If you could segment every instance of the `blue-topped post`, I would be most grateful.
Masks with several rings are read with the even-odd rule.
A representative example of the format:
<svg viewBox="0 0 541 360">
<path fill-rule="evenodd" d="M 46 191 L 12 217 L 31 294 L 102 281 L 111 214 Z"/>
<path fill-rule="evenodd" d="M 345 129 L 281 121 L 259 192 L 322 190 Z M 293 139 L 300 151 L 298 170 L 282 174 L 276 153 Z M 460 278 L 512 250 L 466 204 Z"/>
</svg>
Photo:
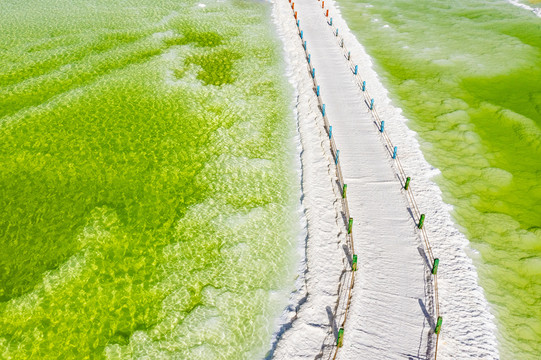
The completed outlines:
<svg viewBox="0 0 541 360">
<path fill-rule="evenodd" d="M 358 73 L 358 65 L 355 65 L 354 74 L 357 75 Z"/>
<path fill-rule="evenodd" d="M 381 121 L 381 123 L 380 132 L 383 133 L 384 131 L 384 129 L 385 121 Z"/>
<path fill-rule="evenodd" d="M 306 51 L 307 48 L 307 41 L 304 41 L 303 46 Z"/>
<path fill-rule="evenodd" d="M 300 34 L 300 38 L 303 39 L 303 30 L 301 30 Z"/>
<path fill-rule="evenodd" d="M 396 159 L 397 153 L 397 146 L 395 146 L 394 149 L 392 158 L 395 159 Z"/>
<path fill-rule="evenodd" d="M 312 68 L 312 77 L 315 78 L 315 68 Z"/>
<path fill-rule="evenodd" d="M 363 81 L 362 86 L 362 91 L 364 92 L 366 88 L 366 81 Z"/>
<path fill-rule="evenodd" d="M 333 19 L 331 16 L 330 21 L 330 26 L 332 26 Z"/>
<path fill-rule="evenodd" d="M 336 30 L 335 36 L 338 36 L 338 27 Z"/>
<path fill-rule="evenodd" d="M 338 164 L 340 151 L 338 150 L 336 150 L 336 152 L 335 165 L 336 165 Z"/>
<path fill-rule="evenodd" d="M 322 104 L 322 116 L 325 116 L 325 104 Z"/>
<path fill-rule="evenodd" d="M 300 20 L 301 19 L 297 20 L 297 27 L 301 26 L 300 25 Z"/>
<path fill-rule="evenodd" d="M 319 98 L 320 94 L 320 88 L 319 84 L 316 88 L 316 94 Z"/>
<path fill-rule="evenodd" d="M 348 53 L 347 60 L 350 60 L 351 54 L 350 50 Z"/>
<path fill-rule="evenodd" d="M 329 126 L 329 139 L 333 138 L 332 137 L 332 126 Z"/>
<path fill-rule="evenodd" d="M 310 65 L 311 59 L 311 54 L 308 54 L 308 62 Z"/>
<path fill-rule="evenodd" d="M 370 110 L 373 110 L 374 100 L 375 99 L 371 99 L 370 108 Z"/>
</svg>

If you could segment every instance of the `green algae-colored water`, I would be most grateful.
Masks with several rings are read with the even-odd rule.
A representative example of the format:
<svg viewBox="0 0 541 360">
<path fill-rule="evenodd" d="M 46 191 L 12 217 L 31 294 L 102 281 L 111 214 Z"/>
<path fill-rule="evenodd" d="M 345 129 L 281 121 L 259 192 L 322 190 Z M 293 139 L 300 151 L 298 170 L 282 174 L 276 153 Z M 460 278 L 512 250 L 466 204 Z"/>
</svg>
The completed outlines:
<svg viewBox="0 0 541 360">
<path fill-rule="evenodd" d="M 498 323 L 501 356 L 505 359 L 537 359 L 541 351 L 541 70 L 541 20 L 532 13 L 503 1 L 469 1 L 338 0 L 349 26 L 376 62 L 378 72 L 391 92 L 393 99 L 410 121 L 409 126 L 418 133 L 424 155 L 429 162 L 441 170 L 442 174 L 436 180 L 443 192 L 445 201 L 453 205 L 455 220 L 480 255 L 476 262 L 481 284 L 495 312 Z"/>
<path fill-rule="evenodd" d="M 5 0 L 0 3 L 0 295 L 0 359 L 95 358 L 253 359 L 262 357 L 269 348 L 275 320 L 292 285 L 297 221 L 294 196 L 296 191 L 290 139 L 294 131 L 288 110 L 289 92 L 281 61 L 280 46 L 270 24 L 270 4 L 248 1 L 195 1 L 137 0 L 123 1 L 41 0 L 31 1 Z"/>
</svg>

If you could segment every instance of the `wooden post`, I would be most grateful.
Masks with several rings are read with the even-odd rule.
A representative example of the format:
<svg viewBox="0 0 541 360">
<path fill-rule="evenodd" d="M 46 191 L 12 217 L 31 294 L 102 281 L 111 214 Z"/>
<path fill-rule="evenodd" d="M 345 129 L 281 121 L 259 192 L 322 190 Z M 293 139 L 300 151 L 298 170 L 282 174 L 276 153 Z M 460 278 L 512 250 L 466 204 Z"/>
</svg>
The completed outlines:
<svg viewBox="0 0 541 360">
<path fill-rule="evenodd" d="M 404 188 L 406 190 L 408 190 L 411 178 L 409 177 L 407 177 L 406 180 Z"/>
<path fill-rule="evenodd" d="M 342 347 L 343 345 L 343 339 L 344 329 L 342 328 L 340 328 L 338 334 L 337 343 L 337 347 Z"/>
<path fill-rule="evenodd" d="M 420 229 L 424 228 L 423 227 L 424 222 L 425 218 L 425 214 L 421 214 L 418 227 Z"/>
</svg>

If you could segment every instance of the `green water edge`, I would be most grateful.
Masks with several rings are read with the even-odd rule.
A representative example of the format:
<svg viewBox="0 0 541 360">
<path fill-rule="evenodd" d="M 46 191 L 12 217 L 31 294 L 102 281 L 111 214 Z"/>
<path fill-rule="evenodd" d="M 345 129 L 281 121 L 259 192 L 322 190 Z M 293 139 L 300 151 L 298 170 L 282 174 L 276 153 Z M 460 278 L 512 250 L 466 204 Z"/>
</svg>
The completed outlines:
<svg viewBox="0 0 541 360">
<path fill-rule="evenodd" d="M 294 128 L 288 108 L 290 91 L 284 75 L 280 46 L 270 24 L 270 4 L 249 1 L 207 2 L 203 8 L 195 1 L 36 1 L 25 3 L 13 0 L 0 3 L 0 207 L 4 211 L 0 221 L 0 358 L 128 358 L 251 359 L 263 356 L 268 348 L 275 321 L 293 284 L 295 235 L 299 224 L 295 214 L 296 176 L 291 157 Z"/>
<path fill-rule="evenodd" d="M 454 206 L 454 220 L 479 254 L 475 262 L 485 294 L 497 313 L 501 359 L 537 359 L 541 351 L 541 176 L 541 40 L 541 20 L 531 13 L 502 1 L 427 1 L 375 0 L 368 2 L 353 0 L 338 0 L 349 26 L 375 61 L 377 70 L 394 101 L 409 119 L 408 126 L 418 134 L 422 150 L 428 162 L 442 171 L 435 180 L 442 190 L 445 202 Z"/>
</svg>

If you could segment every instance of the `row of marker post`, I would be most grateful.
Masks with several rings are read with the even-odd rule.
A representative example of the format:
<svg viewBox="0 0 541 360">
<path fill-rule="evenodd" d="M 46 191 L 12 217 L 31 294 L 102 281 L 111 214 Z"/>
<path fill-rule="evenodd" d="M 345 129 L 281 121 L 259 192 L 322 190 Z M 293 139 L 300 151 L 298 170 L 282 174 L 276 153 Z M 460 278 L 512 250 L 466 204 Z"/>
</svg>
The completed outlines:
<svg viewBox="0 0 541 360">
<path fill-rule="evenodd" d="M 357 263 L 358 257 L 354 250 L 353 233 L 353 218 L 350 217 L 347 199 L 347 184 L 344 183 L 339 161 L 340 153 L 336 146 L 332 132 L 332 127 L 329 122 L 326 112 L 326 106 L 322 101 L 320 85 L 318 85 L 316 75 L 316 69 L 312 66 L 311 55 L 308 51 L 308 47 L 304 32 L 300 26 L 300 20 L 293 1 L 289 0 L 296 21 L 297 29 L 300 38 L 304 49 L 308 65 L 308 69 L 313 80 L 316 94 L 324 122 L 325 128 L 329 137 L 331 148 L 331 152 L 333 155 L 339 181 L 342 187 L 342 202 L 346 216 L 348 220 L 347 225 L 347 235 L 349 242 L 352 255 L 351 264 L 351 280 L 348 292 L 344 315 L 344 319 L 338 332 L 336 342 L 337 350 L 334 355 L 335 359 L 339 347 L 343 346 L 344 326 L 351 299 L 351 292 L 354 282 L 354 272 L 357 271 Z M 321 6 L 324 7 L 324 1 Z"/>
<path fill-rule="evenodd" d="M 327 19 L 327 23 L 331 28 L 333 33 L 337 38 L 339 46 L 343 49 L 344 55 L 350 64 L 355 79 L 362 93 L 368 107 L 375 119 L 381 133 L 387 142 L 389 149 L 393 148 L 392 155 L 392 159 L 396 160 L 396 163 L 405 180 L 404 188 L 409 195 L 419 218 L 417 226 L 422 232 L 426 247 L 433 265 L 431 272 L 434 276 L 435 299 L 437 320 L 434 331 L 438 338 L 441 330 L 442 322 L 442 318 L 439 312 L 439 304 L 437 284 L 437 274 L 439 263 L 439 259 L 433 256 L 424 225 L 425 218 L 425 214 L 420 214 L 417 205 L 410 187 L 411 178 L 407 177 L 398 157 L 398 150 L 397 146 L 393 146 L 385 131 L 385 121 L 381 120 L 375 108 L 374 101 L 370 96 L 366 87 L 366 83 L 360 75 L 358 65 L 353 63 L 351 59 L 351 52 L 345 47 L 343 37 L 339 35 L 339 31 L 333 23 L 332 17 L 329 17 L 329 9 L 325 9 L 325 2 L 322 1 L 323 14 Z M 437 343 L 436 341 L 435 360 L 437 357 Z"/>
</svg>

